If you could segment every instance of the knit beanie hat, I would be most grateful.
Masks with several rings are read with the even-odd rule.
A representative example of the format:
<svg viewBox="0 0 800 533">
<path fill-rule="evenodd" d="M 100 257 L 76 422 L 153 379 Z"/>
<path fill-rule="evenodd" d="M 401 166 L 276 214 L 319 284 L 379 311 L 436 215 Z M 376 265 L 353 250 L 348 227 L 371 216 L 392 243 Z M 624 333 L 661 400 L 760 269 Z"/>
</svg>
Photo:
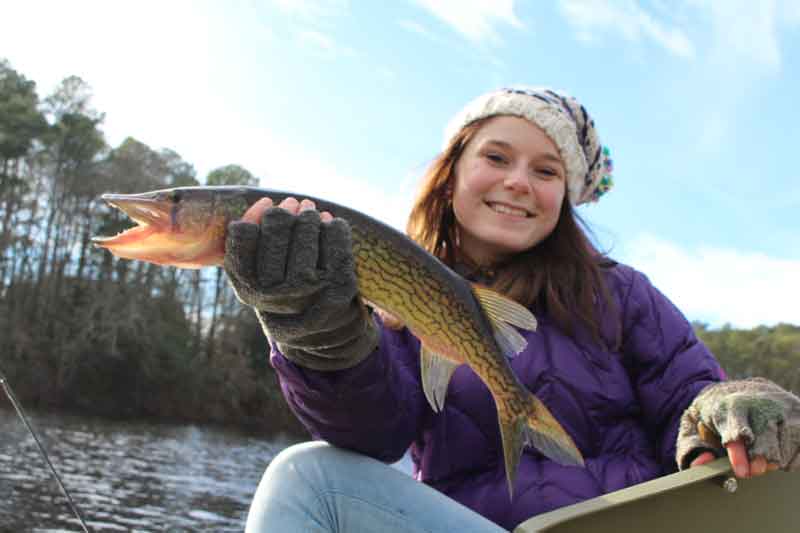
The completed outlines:
<svg viewBox="0 0 800 533">
<path fill-rule="evenodd" d="M 546 88 L 518 86 L 493 91 L 480 96 L 468 104 L 449 123 L 445 131 L 444 145 L 445 149 L 464 126 L 483 118 L 500 115 L 509 115 L 524 118 L 541 128 L 556 145 L 566 168 L 568 197 L 573 206 L 596 201 L 613 186 L 612 172 L 613 168 L 608 148 L 601 145 L 594 123 L 583 106 L 575 99 L 569 95 Z"/>
</svg>

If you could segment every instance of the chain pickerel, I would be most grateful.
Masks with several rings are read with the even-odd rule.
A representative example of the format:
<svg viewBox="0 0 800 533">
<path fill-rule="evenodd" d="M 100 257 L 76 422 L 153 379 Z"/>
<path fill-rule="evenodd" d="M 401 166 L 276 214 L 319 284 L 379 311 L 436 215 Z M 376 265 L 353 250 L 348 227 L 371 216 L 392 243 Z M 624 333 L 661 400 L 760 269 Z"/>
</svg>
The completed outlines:
<svg viewBox="0 0 800 533">
<path fill-rule="evenodd" d="M 465 363 L 482 379 L 494 398 L 500 428 L 509 493 L 513 495 L 514 482 L 523 446 L 532 445 L 547 457 L 561 464 L 583 466 L 583 459 L 573 441 L 543 403 L 522 385 L 506 360 L 526 348 L 526 340 L 515 327 L 528 330 L 536 329 L 536 319 L 525 307 L 489 289 L 469 283 L 402 233 L 358 211 L 308 195 L 256 188 L 235 187 L 186 187 L 135 194 L 105 194 L 102 199 L 125 213 L 138 224 L 114 237 L 96 237 L 93 242 L 120 257 L 185 268 L 221 265 L 224 257 L 225 235 L 229 222 L 240 218 L 249 206 L 266 195 L 276 204 L 289 196 L 315 201 L 318 211 L 326 211 L 347 221 L 352 231 L 356 275 L 361 297 L 399 318 L 421 342 L 421 379 L 425 395 L 435 413 L 442 411 L 449 381 L 455 369 Z"/>
</svg>

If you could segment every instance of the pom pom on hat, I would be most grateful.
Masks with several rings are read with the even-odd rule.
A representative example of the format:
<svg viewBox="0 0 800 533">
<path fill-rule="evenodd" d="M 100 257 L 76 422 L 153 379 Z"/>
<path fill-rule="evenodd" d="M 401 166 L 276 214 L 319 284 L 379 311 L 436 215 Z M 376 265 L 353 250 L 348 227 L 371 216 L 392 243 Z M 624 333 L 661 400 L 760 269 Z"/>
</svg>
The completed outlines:
<svg viewBox="0 0 800 533">
<path fill-rule="evenodd" d="M 568 196 L 573 206 L 596 201 L 613 186 L 613 167 L 609 149 L 601 144 L 594 125 L 585 108 L 575 99 L 569 95 L 546 88 L 518 86 L 493 91 L 480 96 L 465 106 L 450 122 L 445 131 L 444 146 L 445 150 L 452 140 L 463 127 L 480 119 L 500 115 L 509 115 L 524 118 L 541 128 L 555 142 L 566 168 Z"/>
</svg>

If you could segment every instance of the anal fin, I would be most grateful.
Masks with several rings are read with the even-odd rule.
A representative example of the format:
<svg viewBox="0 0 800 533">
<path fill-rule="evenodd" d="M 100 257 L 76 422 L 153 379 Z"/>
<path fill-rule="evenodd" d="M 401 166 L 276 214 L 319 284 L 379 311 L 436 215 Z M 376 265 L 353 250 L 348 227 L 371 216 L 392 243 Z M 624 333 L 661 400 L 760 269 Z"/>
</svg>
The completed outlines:
<svg viewBox="0 0 800 533">
<path fill-rule="evenodd" d="M 448 386 L 453 373 L 460 364 L 456 363 L 437 353 L 429 349 L 423 344 L 420 351 L 421 359 L 421 373 L 423 390 L 428 401 L 434 412 L 439 412 L 443 409 Z"/>
</svg>

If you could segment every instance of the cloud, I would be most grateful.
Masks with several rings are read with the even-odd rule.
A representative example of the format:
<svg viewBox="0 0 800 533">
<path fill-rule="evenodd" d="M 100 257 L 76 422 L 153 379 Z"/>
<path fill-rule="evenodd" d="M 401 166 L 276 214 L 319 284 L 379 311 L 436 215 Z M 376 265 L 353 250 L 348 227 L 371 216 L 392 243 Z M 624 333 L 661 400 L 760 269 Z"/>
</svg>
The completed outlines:
<svg viewBox="0 0 800 533">
<path fill-rule="evenodd" d="M 306 19 L 320 20 L 337 16 L 349 10 L 349 2 L 346 0 L 271 0 L 276 7 L 284 13 L 294 15 Z"/>
<path fill-rule="evenodd" d="M 589 42 L 593 41 L 602 33 L 618 34 L 627 41 L 638 43 L 649 40 L 662 47 L 674 55 L 688 59 L 692 59 L 696 56 L 695 47 L 683 31 L 678 28 L 670 28 L 646 12 L 635 1 L 593 0 L 561 0 L 559 6 L 562 13 L 575 32 L 578 39 Z"/>
<path fill-rule="evenodd" d="M 415 34 L 423 36 L 431 40 L 437 42 L 442 40 L 434 33 L 421 24 L 417 22 L 405 19 L 404 20 L 400 20 L 398 24 L 405 30 Z"/>
<path fill-rule="evenodd" d="M 496 69 L 504 69 L 506 66 L 505 62 L 491 52 L 488 48 L 480 47 L 476 50 L 465 48 L 460 40 L 447 39 L 446 36 L 436 33 L 425 26 L 415 21 L 404 19 L 398 22 L 399 26 L 408 32 L 421 36 L 438 45 L 446 48 L 461 57 L 471 62 L 477 60 L 482 63 L 488 63 Z M 490 41 L 495 38 L 488 38 Z"/>
<path fill-rule="evenodd" d="M 783 259 L 752 252 L 710 247 L 687 248 L 651 235 L 642 234 L 624 247 L 621 260 L 646 274 L 655 285 L 675 303 L 690 320 L 699 320 L 718 326 L 728 323 L 736 327 L 751 328 L 760 325 L 773 325 L 780 322 L 800 324 L 800 285 L 795 281 L 800 270 L 800 260 Z"/>
<path fill-rule="evenodd" d="M 518 29 L 523 28 L 523 24 L 514 13 L 514 0 L 415 0 L 416 3 L 452 27 L 457 31 L 472 41 L 478 43 L 497 43 L 501 40 L 496 29 L 499 25 L 506 24 Z"/>
<path fill-rule="evenodd" d="M 271 0 L 271 3 L 289 20 L 293 22 L 288 25 L 289 32 L 300 44 L 319 56 L 329 58 L 345 56 L 352 57 L 356 55 L 355 50 L 341 43 L 332 37 L 330 33 L 335 33 L 338 19 L 349 12 L 349 0 Z"/>
<path fill-rule="evenodd" d="M 695 9 L 702 18 L 710 20 L 712 28 L 712 58 L 718 63 L 726 66 L 731 70 L 737 72 L 743 67 L 754 66 L 765 68 L 772 72 L 779 72 L 782 66 L 782 56 L 780 48 L 780 32 L 800 26 L 800 3 L 795 0 L 762 0 L 755 2 L 748 0 L 686 0 L 686 6 Z"/>
<path fill-rule="evenodd" d="M 713 41 L 712 56 L 715 61 L 735 69 L 744 63 L 763 66 L 774 71 L 780 70 L 781 56 L 778 41 L 778 6 L 774 0 L 765 0 L 757 2 L 738 0 L 694 0 L 690 2 L 698 7 L 710 17 L 713 30 Z"/>
<path fill-rule="evenodd" d="M 800 2 L 792 0 L 678 0 L 669 3 L 660 1 L 651 3 L 649 12 L 642 8 L 639 0 L 559 0 L 560 10 L 580 41 L 593 42 L 605 34 L 617 35 L 629 42 L 640 43 L 649 40 L 677 56 L 692 59 L 699 55 L 698 46 L 715 69 L 723 68 L 735 76 L 750 76 L 749 67 L 755 67 L 778 73 L 782 65 L 780 37 L 782 31 L 800 26 Z M 687 35 L 692 33 L 695 43 Z"/>
<path fill-rule="evenodd" d="M 303 44 L 324 55 L 329 57 L 340 56 L 344 56 L 351 57 L 357 54 L 352 48 L 339 44 L 330 36 L 320 31 L 309 29 L 304 29 L 297 32 L 297 38 Z"/>
</svg>

